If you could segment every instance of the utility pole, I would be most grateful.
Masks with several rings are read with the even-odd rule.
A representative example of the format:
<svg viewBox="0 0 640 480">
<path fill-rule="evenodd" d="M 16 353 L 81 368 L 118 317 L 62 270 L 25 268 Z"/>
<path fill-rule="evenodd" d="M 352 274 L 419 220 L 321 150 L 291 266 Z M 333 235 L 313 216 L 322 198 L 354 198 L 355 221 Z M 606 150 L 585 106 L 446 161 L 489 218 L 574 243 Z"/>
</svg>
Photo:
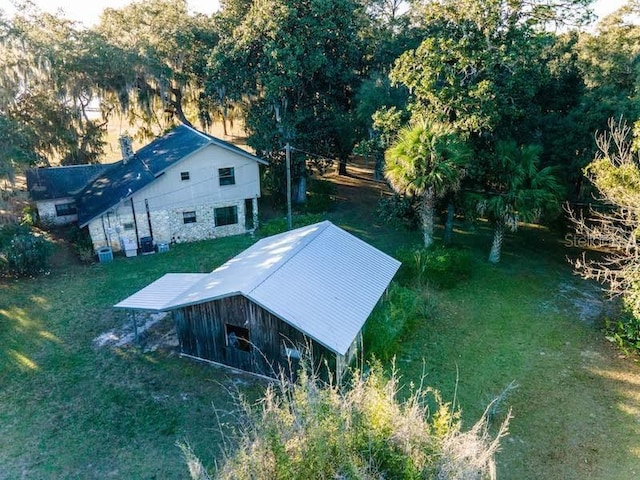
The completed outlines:
<svg viewBox="0 0 640 480">
<path fill-rule="evenodd" d="M 291 162 L 290 155 L 291 147 L 289 141 L 287 141 L 285 149 L 286 165 L 286 172 L 287 194 L 287 209 L 288 229 L 291 230 L 292 228 L 292 218 L 291 195 Z"/>
<path fill-rule="evenodd" d="M 276 120 L 279 125 L 278 129 L 286 140 L 285 152 L 286 164 L 286 178 L 287 200 L 287 210 L 288 230 L 292 230 L 292 209 L 291 204 L 292 200 L 291 189 L 291 157 L 290 132 L 285 125 L 281 124 L 281 119 L 280 109 L 282 105 L 283 112 L 286 112 L 287 104 L 287 98 L 283 96 L 281 105 L 277 103 L 274 103 L 274 108 Z"/>
</svg>

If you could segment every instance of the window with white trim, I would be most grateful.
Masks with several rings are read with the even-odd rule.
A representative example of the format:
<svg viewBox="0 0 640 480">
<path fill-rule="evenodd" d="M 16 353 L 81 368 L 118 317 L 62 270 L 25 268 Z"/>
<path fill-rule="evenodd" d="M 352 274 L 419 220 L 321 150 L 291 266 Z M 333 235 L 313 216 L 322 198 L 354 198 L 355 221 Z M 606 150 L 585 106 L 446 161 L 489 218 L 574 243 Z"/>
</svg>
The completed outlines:
<svg viewBox="0 0 640 480">
<path fill-rule="evenodd" d="M 197 219 L 195 211 L 187 211 L 183 212 L 183 223 L 185 224 L 192 223 L 196 223 Z"/>
<path fill-rule="evenodd" d="M 218 169 L 219 179 L 219 186 L 231 185 L 235 185 L 235 172 L 234 167 L 229 167 L 223 168 Z"/>
</svg>

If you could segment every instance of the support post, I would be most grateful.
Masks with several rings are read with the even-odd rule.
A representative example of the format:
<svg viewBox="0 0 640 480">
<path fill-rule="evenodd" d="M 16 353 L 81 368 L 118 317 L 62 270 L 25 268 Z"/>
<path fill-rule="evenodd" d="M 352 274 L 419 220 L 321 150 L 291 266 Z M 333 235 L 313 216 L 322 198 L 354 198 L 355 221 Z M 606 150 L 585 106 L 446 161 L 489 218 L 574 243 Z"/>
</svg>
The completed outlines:
<svg viewBox="0 0 640 480">
<path fill-rule="evenodd" d="M 134 333 L 134 338 L 136 346 L 139 346 L 139 339 L 138 332 L 136 314 L 134 309 L 132 312 L 133 317 Z"/>
</svg>

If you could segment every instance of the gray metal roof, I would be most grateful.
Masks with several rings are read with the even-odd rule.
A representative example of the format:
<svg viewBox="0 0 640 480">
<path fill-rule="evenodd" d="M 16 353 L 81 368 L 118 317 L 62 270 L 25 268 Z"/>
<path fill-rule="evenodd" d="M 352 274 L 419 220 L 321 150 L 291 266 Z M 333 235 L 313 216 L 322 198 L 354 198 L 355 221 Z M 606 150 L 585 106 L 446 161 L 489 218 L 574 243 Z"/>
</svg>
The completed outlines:
<svg viewBox="0 0 640 480">
<path fill-rule="evenodd" d="M 166 297 L 156 302 L 164 311 L 235 295 L 243 295 L 337 354 L 345 354 L 400 266 L 398 261 L 329 222 L 329 220 L 263 239 L 212 272 L 171 298 Z M 123 308 L 144 308 L 132 300 L 142 291 L 115 306 Z M 154 295 L 153 288 L 146 293 Z M 166 294 L 158 290 L 158 296 Z"/>
<path fill-rule="evenodd" d="M 167 310 L 166 303 L 197 283 L 209 274 L 177 273 L 170 273 L 165 275 L 129 297 L 115 305 L 114 308 L 155 311 L 163 311 Z"/>
</svg>

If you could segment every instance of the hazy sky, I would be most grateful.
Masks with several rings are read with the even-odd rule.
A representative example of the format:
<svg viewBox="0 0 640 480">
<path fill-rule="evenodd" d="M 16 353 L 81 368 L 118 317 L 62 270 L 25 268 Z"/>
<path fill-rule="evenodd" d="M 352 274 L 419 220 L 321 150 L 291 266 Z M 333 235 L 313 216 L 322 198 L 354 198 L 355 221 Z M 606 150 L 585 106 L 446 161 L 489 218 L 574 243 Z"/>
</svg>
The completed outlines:
<svg viewBox="0 0 640 480">
<path fill-rule="evenodd" d="M 64 11 L 67 17 L 82 22 L 86 26 L 90 26 L 98 22 L 100 13 L 107 7 L 112 7 L 117 8 L 132 2 L 129 0 L 33 0 L 36 5 L 43 10 L 48 11 L 53 13 L 60 9 Z M 188 0 L 188 4 L 193 11 L 207 14 L 211 14 L 219 8 L 219 0 Z M 597 0 L 594 5 L 594 10 L 598 16 L 603 16 L 612 12 L 624 4 L 626 0 Z M 0 0 L 0 8 L 4 10 L 11 16 L 14 10 L 11 4 L 11 0 Z"/>
<path fill-rule="evenodd" d="M 91 26 L 98 23 L 101 12 L 107 7 L 118 8 L 133 2 L 130 0 L 32 0 L 40 9 L 48 12 L 55 13 L 58 9 L 62 9 L 67 17 L 81 22 L 86 26 Z M 192 11 L 208 14 L 211 14 L 219 8 L 219 0 L 188 0 L 188 5 Z M 11 0 L 0 0 L 0 7 L 11 16 L 15 10 L 11 4 Z"/>
</svg>

